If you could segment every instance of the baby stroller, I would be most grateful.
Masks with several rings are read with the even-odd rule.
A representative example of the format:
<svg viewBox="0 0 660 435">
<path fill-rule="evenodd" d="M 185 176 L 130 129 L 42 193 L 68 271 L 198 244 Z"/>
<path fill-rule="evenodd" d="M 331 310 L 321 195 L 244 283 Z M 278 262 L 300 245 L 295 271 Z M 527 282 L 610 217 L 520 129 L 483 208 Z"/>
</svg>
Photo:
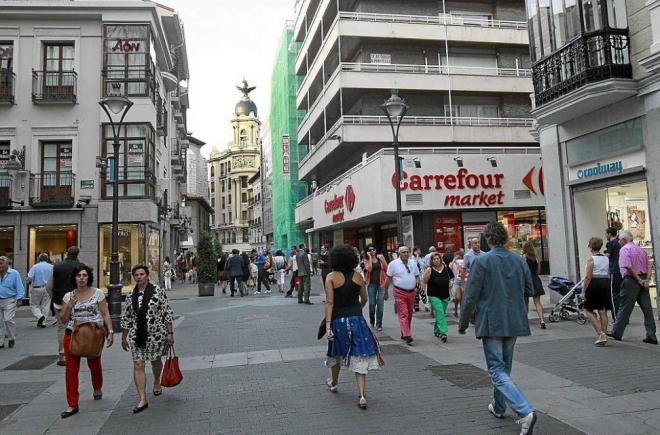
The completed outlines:
<svg viewBox="0 0 660 435">
<path fill-rule="evenodd" d="M 548 317 L 548 322 L 558 322 L 560 319 L 569 320 L 572 312 L 578 314 L 576 320 L 578 324 L 583 325 L 587 322 L 587 318 L 583 310 L 582 286 L 583 280 L 576 284 L 567 279 L 559 277 L 552 277 L 547 287 L 563 296 L 552 309 Z"/>
</svg>

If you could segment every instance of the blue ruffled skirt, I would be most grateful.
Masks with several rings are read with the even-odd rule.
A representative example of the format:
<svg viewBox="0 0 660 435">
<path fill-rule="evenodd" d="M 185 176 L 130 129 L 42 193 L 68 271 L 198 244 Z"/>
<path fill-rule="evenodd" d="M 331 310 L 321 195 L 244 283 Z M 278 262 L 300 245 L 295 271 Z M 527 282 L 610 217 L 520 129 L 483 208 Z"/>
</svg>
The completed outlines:
<svg viewBox="0 0 660 435">
<path fill-rule="evenodd" d="M 366 373 L 367 371 L 379 368 L 377 356 L 377 345 L 370 329 L 366 321 L 362 315 L 357 316 L 345 317 L 334 319 L 331 323 L 331 328 L 334 334 L 334 339 L 328 342 L 328 347 L 326 364 L 331 367 L 339 363 L 358 373 Z"/>
</svg>

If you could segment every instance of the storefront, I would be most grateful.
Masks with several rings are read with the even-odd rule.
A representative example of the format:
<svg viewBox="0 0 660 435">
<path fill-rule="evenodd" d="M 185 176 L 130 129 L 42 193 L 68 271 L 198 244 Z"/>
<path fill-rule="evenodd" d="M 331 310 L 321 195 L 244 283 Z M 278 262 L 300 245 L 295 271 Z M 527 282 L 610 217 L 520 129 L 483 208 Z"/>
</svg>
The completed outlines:
<svg viewBox="0 0 660 435">
<path fill-rule="evenodd" d="M 39 254 L 46 253 L 53 262 L 63 261 L 66 257 L 67 250 L 69 247 L 78 245 L 78 226 L 74 224 L 69 225 L 41 225 L 29 226 L 28 263 L 28 269 L 32 267 L 37 261 Z"/>
<path fill-rule="evenodd" d="M 447 150 L 439 148 L 427 150 L 403 149 L 401 153 L 404 162 L 401 187 L 403 218 L 403 234 L 406 244 L 420 247 L 425 252 L 431 245 L 442 251 L 448 248 L 454 251 L 467 247 L 467 240 L 482 235 L 484 225 L 497 219 L 506 225 L 511 237 L 511 249 L 520 253 L 523 243 L 532 240 L 545 271 L 549 270 L 548 245 L 548 230 L 545 221 L 545 202 L 541 161 L 538 149 L 497 149 L 487 153 L 481 149 L 465 149 L 463 155 L 455 154 L 456 149 Z M 313 231 L 319 232 L 321 241 L 326 245 L 349 244 L 362 250 L 372 242 L 382 251 L 393 252 L 396 248 L 396 209 L 394 164 L 391 150 L 381 150 L 334 182 L 318 190 L 313 199 Z"/>
<path fill-rule="evenodd" d="M 14 226 L 2 226 L 0 229 L 0 255 L 8 257 L 13 263 L 14 258 Z"/>
<path fill-rule="evenodd" d="M 126 293 L 132 291 L 135 284 L 131 274 L 131 270 L 134 265 L 140 264 L 144 264 L 146 260 L 146 248 L 147 244 L 145 224 L 124 224 L 119 224 L 118 239 L 118 252 L 120 267 L 120 281 L 123 287 L 122 291 Z M 100 288 L 106 288 L 110 281 L 110 267 L 112 247 L 112 224 L 101 224 L 99 227 L 99 272 L 98 282 Z"/>
<path fill-rule="evenodd" d="M 645 249 L 650 259 L 654 259 L 653 241 L 649 205 L 649 199 L 645 168 L 646 164 L 645 153 L 641 146 L 641 121 L 637 124 L 634 119 L 627 130 L 628 136 L 624 144 L 637 145 L 625 147 L 625 153 L 606 156 L 599 156 L 588 162 L 579 162 L 569 167 L 569 180 L 575 229 L 575 243 L 578 263 L 576 266 L 582 278 L 586 262 L 590 255 L 588 248 L 588 240 L 592 237 L 605 237 L 605 229 L 609 227 L 630 230 L 633 235 L 635 243 Z M 581 146 L 603 137 L 604 132 L 599 131 L 579 139 Z M 657 292 L 655 275 L 653 275 L 651 285 L 651 300 L 655 307 Z M 569 151 L 574 144 L 570 141 L 565 144 Z M 638 124 L 639 136 L 634 135 Z M 573 162 L 569 152 L 569 165 Z"/>
</svg>

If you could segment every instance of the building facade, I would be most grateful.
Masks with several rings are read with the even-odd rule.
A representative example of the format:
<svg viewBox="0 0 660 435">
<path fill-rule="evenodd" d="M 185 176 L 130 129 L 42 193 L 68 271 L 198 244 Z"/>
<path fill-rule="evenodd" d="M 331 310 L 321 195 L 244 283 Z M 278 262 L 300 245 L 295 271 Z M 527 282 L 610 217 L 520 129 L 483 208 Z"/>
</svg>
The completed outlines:
<svg viewBox="0 0 660 435">
<path fill-rule="evenodd" d="M 293 22 L 287 22 L 278 49 L 272 77 L 271 92 L 271 104 L 269 120 L 271 129 L 272 181 L 273 245 L 284 250 L 292 245 L 306 241 L 305 226 L 296 224 L 294 214 L 295 204 L 308 194 L 307 183 L 298 179 L 298 163 L 301 156 L 298 145 L 297 129 L 299 121 L 302 117 L 302 112 L 296 108 L 296 91 L 298 82 L 294 69 L 294 62 L 300 44 L 293 40 Z"/>
<path fill-rule="evenodd" d="M 188 136 L 189 143 L 186 153 L 187 174 L 186 191 L 183 199 L 178 222 L 179 232 L 181 236 L 180 246 L 182 250 L 196 250 L 200 232 L 209 232 L 213 212 L 208 195 L 208 161 L 201 155 L 201 149 L 206 143 L 192 136 Z"/>
<path fill-rule="evenodd" d="M 249 86 L 244 80 L 242 87 L 237 87 L 243 94 L 241 99 L 236 105 L 232 121 L 233 137 L 226 150 L 222 151 L 213 150 L 210 155 L 209 170 L 210 180 L 209 184 L 211 201 L 215 211 L 212 229 L 225 251 L 236 249 L 247 251 L 251 249 L 249 237 L 250 214 L 249 205 L 252 190 L 248 181 L 259 171 L 260 163 L 260 134 L 261 122 L 258 116 L 256 104 L 250 99 L 249 94 L 254 88 Z"/>
<path fill-rule="evenodd" d="M 266 249 L 270 249 L 274 242 L 273 225 L 273 204 L 272 200 L 273 190 L 272 151 L 272 144 L 270 132 L 270 126 L 267 120 L 264 125 L 261 148 L 262 159 L 260 172 L 261 172 L 262 198 L 262 209 L 263 231 Z"/>
<path fill-rule="evenodd" d="M 266 243 L 266 239 L 264 235 L 263 208 L 263 183 L 261 179 L 261 172 L 258 171 L 252 178 L 248 180 L 251 191 L 249 202 L 249 220 L 248 239 L 251 247 L 259 252 L 264 252 L 267 248 Z"/>
<path fill-rule="evenodd" d="M 466 238 L 480 235 L 485 223 L 496 218 L 506 223 L 513 235 L 515 249 L 528 240 L 533 240 L 546 271 L 548 260 L 543 188 L 538 182 L 542 169 L 537 143 L 530 131 L 535 121 L 530 116 L 532 83 L 524 2 L 515 1 L 472 1 L 468 2 L 415 0 L 406 2 L 322 0 L 300 2 L 293 38 L 302 45 L 294 63 L 301 80 L 296 99 L 297 108 L 306 112 L 297 132 L 301 160 L 298 165 L 299 177 L 313 185 L 313 193 L 296 205 L 296 222 L 310 226 L 311 241 L 325 244 L 350 243 L 361 249 L 373 242 L 382 250 L 393 251 L 396 246 L 395 189 L 391 179 L 394 169 L 392 150 L 388 148 L 394 139 L 390 125 L 381 106 L 395 88 L 409 106 L 399 132 L 404 167 L 402 200 L 404 238 L 408 244 L 454 250 L 464 247 Z M 384 171 L 381 175 L 371 169 L 375 165 Z"/>
<path fill-rule="evenodd" d="M 530 0 L 527 5 L 535 90 L 535 115 L 538 121 L 538 131 L 547 178 L 546 189 L 553 274 L 579 279 L 584 276 L 584 265 L 589 255 L 587 246 L 590 236 L 604 237 L 606 228 L 610 226 L 631 230 L 637 242 L 654 258 L 654 248 L 658 245 L 657 230 L 660 226 L 660 206 L 656 200 L 660 194 L 660 149 L 658 142 L 660 121 L 660 2 L 611 0 L 595 2 L 585 0 L 541 2 Z M 656 291 L 654 282 L 651 289 L 654 297 Z"/>
<path fill-rule="evenodd" d="M 99 104 L 101 98 L 112 95 L 127 96 L 133 103 L 119 133 L 120 152 L 119 159 L 119 255 L 121 263 L 121 280 L 125 290 L 132 289 L 131 266 L 140 263 L 150 263 L 157 282 L 162 258 L 178 248 L 179 233 L 172 219 L 185 190 L 185 166 L 187 90 L 184 84 L 189 77 L 183 24 L 174 10 L 149 2 L 67 1 L 4 1 L 0 7 L 0 178 L 2 205 L 0 213 L 0 252 L 12 258 L 16 269 L 25 274 L 40 253 L 47 252 L 53 261 L 62 260 L 69 246 L 80 246 L 80 260 L 96 268 L 98 287 L 105 288 L 109 278 L 113 182 L 109 174 L 115 162 L 112 158 L 113 136 L 109 121 Z"/>
</svg>

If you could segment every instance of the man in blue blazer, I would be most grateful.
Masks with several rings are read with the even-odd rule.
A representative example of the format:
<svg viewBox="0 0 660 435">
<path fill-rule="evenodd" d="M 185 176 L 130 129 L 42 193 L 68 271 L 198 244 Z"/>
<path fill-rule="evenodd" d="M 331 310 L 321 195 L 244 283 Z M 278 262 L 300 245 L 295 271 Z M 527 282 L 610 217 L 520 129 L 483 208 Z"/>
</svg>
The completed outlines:
<svg viewBox="0 0 660 435">
<path fill-rule="evenodd" d="M 528 323 L 525 294 L 532 294 L 533 285 L 529 269 L 522 258 L 503 247 L 509 238 L 506 229 L 501 222 L 491 222 L 485 227 L 484 235 L 491 250 L 475 258 L 471 267 L 464 297 L 461 304 L 461 315 L 459 325 L 459 333 L 464 335 L 471 317 L 475 313 L 475 336 L 482 341 L 489 374 L 494 387 L 493 399 L 487 408 L 495 417 L 502 418 L 508 405 L 520 416 L 521 435 L 532 434 L 537 418 L 534 408 L 510 377 L 515 344 L 517 337 L 531 335 Z"/>
</svg>

